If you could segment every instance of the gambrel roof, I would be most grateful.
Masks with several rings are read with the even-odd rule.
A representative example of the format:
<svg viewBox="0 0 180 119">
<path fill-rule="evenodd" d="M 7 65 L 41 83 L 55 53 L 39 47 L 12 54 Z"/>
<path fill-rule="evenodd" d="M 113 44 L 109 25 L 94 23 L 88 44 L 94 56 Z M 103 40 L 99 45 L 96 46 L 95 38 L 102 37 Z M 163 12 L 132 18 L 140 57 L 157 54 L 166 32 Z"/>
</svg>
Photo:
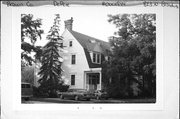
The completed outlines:
<svg viewBox="0 0 180 119">
<path fill-rule="evenodd" d="M 69 31 L 81 45 L 84 49 L 84 50 L 88 64 L 90 68 L 98 68 L 102 66 L 102 64 L 97 64 L 92 62 L 89 52 L 96 52 L 102 54 L 101 57 L 101 61 L 105 60 L 105 56 L 109 55 L 108 54 L 109 51 L 110 53 L 110 44 L 107 42 L 91 37 L 87 35 L 82 34 L 72 30 L 69 30 Z"/>
<path fill-rule="evenodd" d="M 109 50 L 110 52 L 110 44 L 107 42 L 97 39 L 87 35 L 85 35 L 81 33 L 79 33 L 75 31 L 72 30 L 70 31 L 71 33 L 77 40 L 81 45 L 81 46 L 89 51 L 98 52 L 102 54 L 107 55 L 108 53 Z"/>
</svg>

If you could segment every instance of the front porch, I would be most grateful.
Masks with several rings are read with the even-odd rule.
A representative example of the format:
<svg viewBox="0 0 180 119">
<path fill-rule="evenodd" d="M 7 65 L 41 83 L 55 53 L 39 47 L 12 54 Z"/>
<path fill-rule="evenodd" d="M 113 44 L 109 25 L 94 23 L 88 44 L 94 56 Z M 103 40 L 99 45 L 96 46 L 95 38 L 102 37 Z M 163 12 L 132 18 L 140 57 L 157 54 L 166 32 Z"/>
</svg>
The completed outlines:
<svg viewBox="0 0 180 119">
<path fill-rule="evenodd" d="M 90 91 L 99 90 L 101 90 L 102 86 L 102 82 L 101 78 L 102 76 L 101 75 L 101 71 L 88 71 L 84 73 L 85 77 L 85 88 Z"/>
</svg>

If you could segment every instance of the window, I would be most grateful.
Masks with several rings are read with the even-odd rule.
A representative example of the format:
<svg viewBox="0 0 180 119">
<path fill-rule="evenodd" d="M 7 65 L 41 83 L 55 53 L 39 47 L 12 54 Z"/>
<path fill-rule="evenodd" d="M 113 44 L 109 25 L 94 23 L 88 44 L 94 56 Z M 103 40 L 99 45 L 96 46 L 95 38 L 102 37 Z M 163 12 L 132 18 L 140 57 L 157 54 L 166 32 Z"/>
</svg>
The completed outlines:
<svg viewBox="0 0 180 119">
<path fill-rule="evenodd" d="M 101 54 L 97 53 L 93 53 L 92 59 L 93 63 L 101 64 L 99 63 L 101 63 Z"/>
<path fill-rule="evenodd" d="M 22 84 L 22 88 L 31 88 L 30 84 Z"/>
<path fill-rule="evenodd" d="M 69 42 L 69 47 L 72 47 L 72 41 Z"/>
<path fill-rule="evenodd" d="M 107 56 L 105 57 L 106 61 L 110 61 L 110 56 Z"/>
<path fill-rule="evenodd" d="M 75 85 L 75 75 L 71 75 L 71 85 Z"/>
<path fill-rule="evenodd" d="M 93 62 L 96 62 L 96 55 L 97 54 L 93 53 Z"/>
<path fill-rule="evenodd" d="M 76 55 L 72 55 L 71 63 L 74 64 L 76 63 Z"/>
<path fill-rule="evenodd" d="M 100 63 L 100 54 L 97 54 L 97 63 Z"/>
<path fill-rule="evenodd" d="M 23 87 L 21 88 L 26 88 L 25 84 L 20 85 Z"/>
<path fill-rule="evenodd" d="M 110 61 L 110 57 L 108 55 L 108 61 Z"/>
</svg>

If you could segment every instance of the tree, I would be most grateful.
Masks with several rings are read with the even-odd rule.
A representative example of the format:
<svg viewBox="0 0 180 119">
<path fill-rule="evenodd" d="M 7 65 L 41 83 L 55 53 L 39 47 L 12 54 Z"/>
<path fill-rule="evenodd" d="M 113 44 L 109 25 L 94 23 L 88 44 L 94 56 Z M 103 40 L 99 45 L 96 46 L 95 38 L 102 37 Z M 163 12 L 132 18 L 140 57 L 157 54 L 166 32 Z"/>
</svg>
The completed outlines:
<svg viewBox="0 0 180 119">
<path fill-rule="evenodd" d="M 32 65 L 32 63 L 34 60 L 31 54 L 33 52 L 38 53 L 40 49 L 35 46 L 36 41 L 39 39 L 41 39 L 41 34 L 44 32 L 42 31 L 44 30 L 40 29 L 42 24 L 41 21 L 43 20 L 39 19 L 35 19 L 34 21 L 33 16 L 32 14 L 22 14 L 21 17 L 21 50 L 22 48 L 21 57 L 21 65 L 22 69 L 23 67 Z"/>
<path fill-rule="evenodd" d="M 132 93 L 132 90 L 130 86 L 133 81 L 134 81 L 138 82 L 143 93 L 143 94 L 147 94 L 153 96 L 155 95 L 156 63 L 156 33 L 155 18 L 155 14 L 119 14 L 117 15 L 109 15 L 109 22 L 115 24 L 118 29 L 114 36 L 113 36 L 109 39 L 112 49 L 112 56 L 110 63 L 105 63 L 106 67 L 108 67 L 108 70 L 103 73 L 106 74 L 110 74 L 111 79 L 111 83 L 107 83 L 110 90 L 110 92 L 117 92 L 116 96 L 124 96 L 129 95 L 129 97 Z M 108 82 L 109 79 L 105 79 L 105 82 Z M 145 86 L 146 83 L 146 88 Z"/>
<path fill-rule="evenodd" d="M 56 18 L 54 19 L 54 23 L 49 32 L 49 35 L 47 35 L 47 40 L 49 40 L 49 41 L 43 48 L 42 56 L 41 61 L 42 67 L 41 65 L 40 72 L 37 74 L 40 74 L 40 78 L 41 77 L 38 82 L 40 83 L 40 87 L 39 88 L 45 93 L 49 93 L 47 94 L 51 97 L 54 97 L 55 95 L 55 93 L 58 89 L 63 83 L 61 80 L 61 73 L 62 71 L 61 66 L 62 62 L 60 61 L 61 59 L 61 57 L 59 53 L 59 49 L 61 45 L 59 44 L 61 43 L 63 39 L 62 38 L 59 34 L 60 28 L 59 29 L 60 21 L 60 15 L 58 14 L 56 14 Z"/>
<path fill-rule="evenodd" d="M 24 82 L 31 83 L 33 86 L 34 82 L 34 75 L 35 77 L 34 72 L 34 66 L 30 66 L 25 68 L 23 68 L 25 69 L 21 71 L 21 81 Z"/>
</svg>

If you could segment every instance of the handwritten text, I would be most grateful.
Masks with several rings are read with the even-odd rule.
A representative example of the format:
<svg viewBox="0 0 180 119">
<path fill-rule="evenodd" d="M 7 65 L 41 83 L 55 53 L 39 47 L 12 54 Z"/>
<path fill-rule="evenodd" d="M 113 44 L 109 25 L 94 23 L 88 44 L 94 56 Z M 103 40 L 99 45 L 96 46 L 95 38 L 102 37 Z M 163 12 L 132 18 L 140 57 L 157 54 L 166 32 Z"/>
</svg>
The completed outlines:
<svg viewBox="0 0 180 119">
<path fill-rule="evenodd" d="M 7 5 L 8 7 L 13 6 L 13 7 L 26 6 L 30 7 L 34 6 L 30 1 L 24 2 L 15 2 L 7 1 Z"/>
<path fill-rule="evenodd" d="M 69 7 L 69 3 L 65 3 L 64 1 L 53 1 L 53 5 L 56 6 L 60 6 Z"/>
<path fill-rule="evenodd" d="M 178 5 L 171 2 L 165 1 L 159 1 L 161 2 L 155 1 L 144 1 L 143 4 L 145 7 L 155 7 L 159 6 L 166 7 L 173 7 L 178 8 Z"/>
<path fill-rule="evenodd" d="M 102 2 L 102 5 L 105 6 L 126 6 L 126 3 L 125 2 L 121 2 L 117 1 L 119 2 Z"/>
</svg>

